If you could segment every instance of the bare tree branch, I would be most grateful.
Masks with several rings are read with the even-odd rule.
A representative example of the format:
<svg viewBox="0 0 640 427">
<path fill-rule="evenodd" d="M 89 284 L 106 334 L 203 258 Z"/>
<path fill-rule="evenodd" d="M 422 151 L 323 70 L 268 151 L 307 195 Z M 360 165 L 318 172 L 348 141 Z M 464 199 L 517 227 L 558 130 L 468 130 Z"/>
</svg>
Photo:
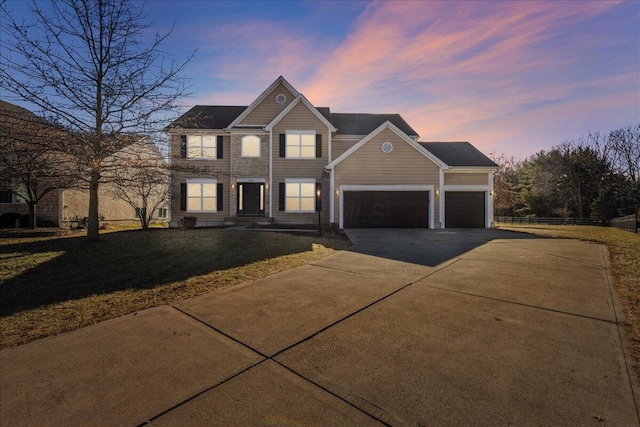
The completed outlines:
<svg viewBox="0 0 640 427">
<path fill-rule="evenodd" d="M 47 9 L 41 7 L 39 2 L 31 2 L 32 22 L 18 22 L 12 16 L 5 3 L 0 4 L 0 9 L 6 18 L 0 31 L 0 55 L 3 65 L 0 69 L 0 87 L 3 91 L 37 106 L 52 121 L 69 132 L 64 150 L 76 159 L 80 171 L 90 193 L 88 236 L 89 240 L 98 240 L 98 189 L 101 183 L 105 183 L 119 167 L 116 154 L 131 144 L 131 135 L 147 135 L 159 131 L 175 117 L 181 96 L 186 95 L 185 80 L 179 77 L 195 53 L 190 54 L 183 62 L 174 62 L 160 48 L 171 32 L 156 36 L 149 44 L 142 41 L 152 28 L 141 5 L 124 0 L 57 0 Z"/>
</svg>

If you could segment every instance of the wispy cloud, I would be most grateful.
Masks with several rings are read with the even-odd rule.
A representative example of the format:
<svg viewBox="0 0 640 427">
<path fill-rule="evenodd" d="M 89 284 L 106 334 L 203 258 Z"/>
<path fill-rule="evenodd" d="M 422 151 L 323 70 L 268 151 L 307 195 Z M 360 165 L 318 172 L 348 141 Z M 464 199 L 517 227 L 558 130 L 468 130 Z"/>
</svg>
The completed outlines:
<svg viewBox="0 0 640 427">
<path fill-rule="evenodd" d="M 590 61 L 600 61 L 597 56 L 617 42 L 615 34 L 602 34 L 603 28 L 593 28 L 592 20 L 618 6 L 615 2 L 584 2 L 577 9 L 575 3 L 539 2 L 442 2 L 383 2 L 370 5 L 356 22 L 353 33 L 332 53 L 309 81 L 303 91 L 314 104 L 327 104 L 338 110 L 401 112 L 425 139 L 471 139 L 484 150 L 505 149 L 520 151 L 512 144 L 531 145 L 533 139 L 550 136 L 537 130 L 549 125 L 560 128 L 572 121 L 588 126 L 591 116 L 599 114 L 594 105 L 616 99 L 621 105 L 638 111 L 630 89 L 638 89 L 638 81 L 629 76 L 630 59 L 620 70 L 628 78 L 616 79 L 617 71 L 611 70 L 599 74 Z M 522 127 L 512 128 L 517 125 L 529 128 L 529 141 L 523 138 Z M 538 141 L 537 145 L 552 144 L 562 141 Z M 527 120 L 527 115 L 540 121 L 536 123 Z M 625 80 L 625 86 L 616 80 Z"/>
<path fill-rule="evenodd" d="M 470 140 L 485 152 L 502 151 L 512 154 L 529 154 L 593 130 L 609 130 L 628 124 L 640 116 L 640 53 L 637 47 L 640 42 L 640 4 L 632 2 L 600 1 L 576 2 L 517 2 L 393 1 L 358 4 L 349 11 L 360 15 L 349 25 L 343 25 L 339 38 L 327 30 L 331 14 L 319 14 L 319 4 L 313 3 L 309 13 L 299 20 L 257 18 L 249 13 L 241 19 L 216 18 L 215 25 L 194 25 L 179 37 L 201 45 L 200 59 L 193 64 L 197 76 L 196 95 L 189 103 L 247 105 L 279 75 L 283 75 L 315 105 L 331 107 L 336 112 L 400 112 L 425 140 Z"/>
</svg>

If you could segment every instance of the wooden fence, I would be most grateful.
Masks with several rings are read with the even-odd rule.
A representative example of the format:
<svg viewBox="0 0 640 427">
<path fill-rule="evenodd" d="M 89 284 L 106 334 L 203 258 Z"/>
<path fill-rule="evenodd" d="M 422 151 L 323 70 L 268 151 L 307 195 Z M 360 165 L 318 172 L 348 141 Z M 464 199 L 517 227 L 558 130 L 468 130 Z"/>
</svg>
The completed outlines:
<svg viewBox="0 0 640 427">
<path fill-rule="evenodd" d="M 638 216 L 639 215 L 635 214 L 625 216 L 616 218 L 615 218 L 610 221 L 610 225 L 614 227 L 629 231 L 636 233 L 638 232 Z"/>
<path fill-rule="evenodd" d="M 589 218 L 570 218 L 548 217 L 514 217 L 496 216 L 494 218 L 494 222 L 501 223 L 530 224 L 562 225 L 583 225 L 606 226 L 605 221 Z"/>
</svg>

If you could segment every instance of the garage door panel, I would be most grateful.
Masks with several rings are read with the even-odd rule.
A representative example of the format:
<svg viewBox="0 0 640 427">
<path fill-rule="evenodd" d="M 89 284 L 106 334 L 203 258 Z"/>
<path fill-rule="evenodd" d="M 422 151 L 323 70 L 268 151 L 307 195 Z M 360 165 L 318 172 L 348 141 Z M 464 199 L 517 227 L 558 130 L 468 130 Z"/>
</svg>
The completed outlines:
<svg viewBox="0 0 640 427">
<path fill-rule="evenodd" d="M 485 228 L 485 192 L 447 192 L 445 195 L 445 226 L 448 228 Z"/>
<path fill-rule="evenodd" d="M 343 220 L 345 228 L 428 228 L 429 222 L 429 193 L 422 191 L 345 191 L 344 196 Z"/>
</svg>

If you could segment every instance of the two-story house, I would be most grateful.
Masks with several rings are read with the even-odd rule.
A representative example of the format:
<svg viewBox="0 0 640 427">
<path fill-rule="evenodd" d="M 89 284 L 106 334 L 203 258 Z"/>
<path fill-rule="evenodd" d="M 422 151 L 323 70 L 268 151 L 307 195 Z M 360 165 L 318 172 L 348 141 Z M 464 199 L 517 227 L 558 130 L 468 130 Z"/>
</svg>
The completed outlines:
<svg viewBox="0 0 640 427">
<path fill-rule="evenodd" d="M 171 143 L 171 158 L 175 168 L 171 177 L 171 226 L 177 226 L 181 217 L 196 216 L 199 226 L 219 225 L 249 218 L 283 224 L 333 224 L 340 228 L 373 227 L 419 227 L 423 228 L 490 227 L 493 220 L 493 175 L 498 166 L 468 142 L 418 142 L 418 135 L 399 114 L 332 113 L 328 107 L 316 107 L 280 76 L 250 106 L 195 106 L 167 127 Z"/>
</svg>

